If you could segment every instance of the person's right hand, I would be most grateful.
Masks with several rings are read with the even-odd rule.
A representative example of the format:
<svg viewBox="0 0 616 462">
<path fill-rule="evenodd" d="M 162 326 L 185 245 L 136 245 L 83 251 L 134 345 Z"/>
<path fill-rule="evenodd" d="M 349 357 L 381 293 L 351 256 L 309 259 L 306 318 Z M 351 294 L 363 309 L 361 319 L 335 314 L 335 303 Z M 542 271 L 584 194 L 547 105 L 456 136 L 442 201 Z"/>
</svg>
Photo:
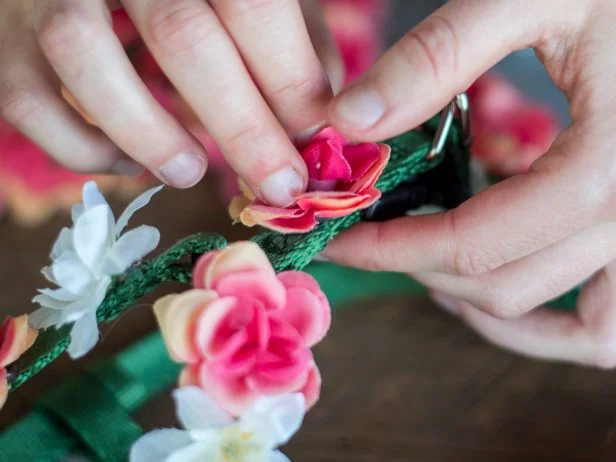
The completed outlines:
<svg viewBox="0 0 616 462">
<path fill-rule="evenodd" d="M 455 209 L 441 214 L 407 217 L 380 223 L 362 223 L 339 235 L 326 250 L 324 256 L 336 262 L 368 269 L 410 273 L 432 291 L 436 302 L 456 314 L 487 339 L 501 346 L 534 357 L 616 368 L 616 87 L 615 83 L 616 1 L 607 0 L 451 0 L 393 46 L 367 74 L 336 97 L 331 108 L 331 123 L 348 137 L 360 140 L 379 140 L 413 128 L 434 114 L 496 63 L 514 50 L 533 46 L 553 80 L 568 98 L 573 122 L 527 172 L 488 188 Z M 542 308 L 551 300 L 583 283 L 575 314 Z"/>
<path fill-rule="evenodd" d="M 343 78 L 333 42 L 327 33 L 314 0 L 100 0 L 3 0 L 0 4 L 0 108 L 2 116 L 66 167 L 82 172 L 136 173 L 142 164 L 167 184 L 180 188 L 193 186 L 207 170 L 205 150 L 174 117 L 160 106 L 137 75 L 112 28 L 110 11 L 123 5 L 160 66 L 209 131 L 229 163 L 258 196 L 273 205 L 286 205 L 306 184 L 306 168 L 292 141 L 307 133 L 326 118 L 326 107 L 333 94 L 321 62 L 325 62 L 338 86 Z M 101 130 L 85 123 L 60 95 L 62 84 Z"/>
</svg>

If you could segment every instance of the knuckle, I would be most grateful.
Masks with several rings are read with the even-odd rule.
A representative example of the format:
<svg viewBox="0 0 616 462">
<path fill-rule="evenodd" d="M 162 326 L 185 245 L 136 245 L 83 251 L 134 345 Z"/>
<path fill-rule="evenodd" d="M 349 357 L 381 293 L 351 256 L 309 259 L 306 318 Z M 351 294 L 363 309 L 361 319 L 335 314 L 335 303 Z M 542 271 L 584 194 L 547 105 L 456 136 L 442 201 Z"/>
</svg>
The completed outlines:
<svg viewBox="0 0 616 462">
<path fill-rule="evenodd" d="M 449 20 L 441 16 L 433 15 L 418 27 L 408 32 L 404 39 L 400 42 L 402 52 L 414 68 L 422 61 L 431 71 L 437 82 L 451 81 L 456 74 L 458 67 L 459 48 L 454 27 Z"/>
<path fill-rule="evenodd" d="M 461 276 L 468 277 L 479 276 L 499 267 L 501 263 L 498 259 L 478 249 L 471 245 L 466 244 L 460 236 L 458 220 L 455 209 L 445 214 L 446 225 L 449 229 L 447 234 L 452 237 L 449 240 L 449 244 L 444 254 L 443 266 L 446 272 Z"/>
<path fill-rule="evenodd" d="M 34 91 L 24 88 L 14 87 L 16 88 L 10 88 L 5 91 L 0 91 L 0 113 L 5 120 L 14 125 L 20 125 L 25 120 L 36 117 L 43 109 Z"/>
<path fill-rule="evenodd" d="M 237 150 L 239 152 L 246 150 L 246 146 L 266 146 L 271 145 L 270 136 L 262 127 L 253 123 L 246 123 L 244 124 L 238 125 L 238 129 L 230 133 L 225 143 L 233 150 Z"/>
<path fill-rule="evenodd" d="M 287 81 L 283 84 L 273 89 L 271 93 L 271 98 L 277 99 L 286 100 L 291 98 L 301 100 L 305 99 L 310 100 L 316 95 L 319 95 L 323 93 L 323 86 L 321 82 L 316 80 L 310 75 L 305 74 L 305 75 L 295 77 Z"/>
<path fill-rule="evenodd" d="M 66 7 L 55 11 L 43 18 L 37 30 L 39 43 L 46 56 L 57 65 L 66 66 L 68 71 L 74 70 L 85 54 L 90 52 L 101 35 L 100 28 L 96 20 L 89 15 L 83 13 L 75 8 Z"/>
<path fill-rule="evenodd" d="M 215 31 L 215 21 L 205 12 L 201 3 L 187 0 L 166 0 L 161 2 L 157 2 L 151 10 L 146 21 L 149 29 L 149 34 L 156 46 L 164 52 L 169 54 L 189 51 L 195 48 Z"/>
</svg>

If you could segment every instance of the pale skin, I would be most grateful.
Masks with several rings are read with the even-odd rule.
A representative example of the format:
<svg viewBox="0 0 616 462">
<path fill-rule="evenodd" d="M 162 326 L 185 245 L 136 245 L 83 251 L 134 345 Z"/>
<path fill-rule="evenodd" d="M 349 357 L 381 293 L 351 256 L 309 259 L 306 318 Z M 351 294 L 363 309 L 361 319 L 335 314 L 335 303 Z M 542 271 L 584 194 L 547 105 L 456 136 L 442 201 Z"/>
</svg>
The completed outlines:
<svg viewBox="0 0 616 462">
<path fill-rule="evenodd" d="M 359 225 L 335 239 L 323 254 L 333 261 L 365 269 L 406 272 L 430 287 L 435 301 L 457 315 L 493 343 L 529 356 L 610 368 L 616 367 L 616 88 L 614 46 L 616 42 L 616 3 L 610 0 L 452 0 L 391 48 L 365 76 L 334 98 L 330 85 L 342 81 L 337 60 L 312 1 L 280 0 L 128 0 L 122 1 L 156 58 L 221 147 L 229 163 L 260 197 L 279 206 L 306 186 L 306 171 L 293 143 L 326 120 L 352 139 L 377 141 L 419 126 L 503 57 L 515 50 L 533 46 L 553 79 L 569 99 L 574 122 L 528 172 L 486 190 L 457 209 L 441 214 Z M 5 0 L 0 8 L 0 102 L 2 115 L 66 166 L 82 171 L 117 171 L 130 168 L 127 158 L 147 167 L 166 182 L 179 187 L 191 186 L 204 174 L 206 153 L 178 122 L 160 108 L 136 76 L 109 25 L 108 9 L 118 4 L 101 0 Z M 587 279 L 575 314 L 557 313 L 541 308 L 544 303 Z M 58 96 L 61 81 L 97 122 L 102 132 L 85 125 Z M 194 153 L 197 161 L 171 169 L 181 181 L 171 181 L 164 167 L 180 153 Z M 311 14 L 306 28 L 300 10 Z"/>
</svg>

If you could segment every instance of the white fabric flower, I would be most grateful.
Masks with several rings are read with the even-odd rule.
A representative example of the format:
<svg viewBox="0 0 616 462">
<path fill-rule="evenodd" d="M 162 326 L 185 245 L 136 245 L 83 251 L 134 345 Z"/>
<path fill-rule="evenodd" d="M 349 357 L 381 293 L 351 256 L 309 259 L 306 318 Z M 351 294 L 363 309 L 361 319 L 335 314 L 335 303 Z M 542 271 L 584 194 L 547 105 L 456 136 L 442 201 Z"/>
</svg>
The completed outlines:
<svg viewBox="0 0 616 462">
<path fill-rule="evenodd" d="M 238 419 L 234 420 L 223 410 L 199 387 L 185 387 L 174 391 L 177 417 L 186 430 L 168 429 L 155 430 L 143 436 L 133 445 L 130 455 L 130 462 L 291 462 L 288 458 L 276 449 L 287 443 L 300 428 L 305 410 L 304 396 L 300 393 L 289 394 L 278 397 L 261 398 Z"/>
<path fill-rule="evenodd" d="M 51 256 L 52 264 L 42 270 L 45 277 L 60 288 L 39 290 L 40 294 L 32 300 L 42 306 L 30 315 L 29 322 L 32 327 L 39 328 L 58 327 L 74 322 L 71 332 L 71 341 L 68 351 L 72 358 L 79 358 L 93 348 L 99 338 L 96 311 L 103 301 L 112 276 L 123 274 L 129 267 L 157 247 L 160 237 L 159 230 L 150 226 L 141 226 L 127 232 L 120 237 L 130 218 L 136 211 L 148 204 L 153 195 L 159 191 L 162 186 L 147 191 L 130 204 L 116 222 L 110 206 L 98 189 L 95 182 L 87 182 L 83 189 L 83 204 L 74 205 L 72 211 L 73 228 L 63 228 L 52 249 Z"/>
</svg>

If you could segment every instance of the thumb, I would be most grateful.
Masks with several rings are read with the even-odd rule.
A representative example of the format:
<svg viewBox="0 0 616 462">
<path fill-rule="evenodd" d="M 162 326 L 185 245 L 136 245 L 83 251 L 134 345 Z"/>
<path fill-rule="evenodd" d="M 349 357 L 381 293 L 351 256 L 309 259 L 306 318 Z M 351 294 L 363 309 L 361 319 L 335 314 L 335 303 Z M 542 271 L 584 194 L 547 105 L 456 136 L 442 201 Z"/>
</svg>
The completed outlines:
<svg viewBox="0 0 616 462">
<path fill-rule="evenodd" d="M 331 102 L 329 122 L 352 139 L 361 140 L 385 139 L 417 126 L 438 112 L 457 94 L 466 90 L 470 84 L 501 59 L 515 50 L 528 47 L 545 40 L 549 30 L 563 30 L 556 24 L 558 15 L 566 16 L 565 5 L 571 1 L 537 0 L 454 0 L 438 10 L 409 32 L 382 57 L 358 82 L 342 92 Z"/>
</svg>

